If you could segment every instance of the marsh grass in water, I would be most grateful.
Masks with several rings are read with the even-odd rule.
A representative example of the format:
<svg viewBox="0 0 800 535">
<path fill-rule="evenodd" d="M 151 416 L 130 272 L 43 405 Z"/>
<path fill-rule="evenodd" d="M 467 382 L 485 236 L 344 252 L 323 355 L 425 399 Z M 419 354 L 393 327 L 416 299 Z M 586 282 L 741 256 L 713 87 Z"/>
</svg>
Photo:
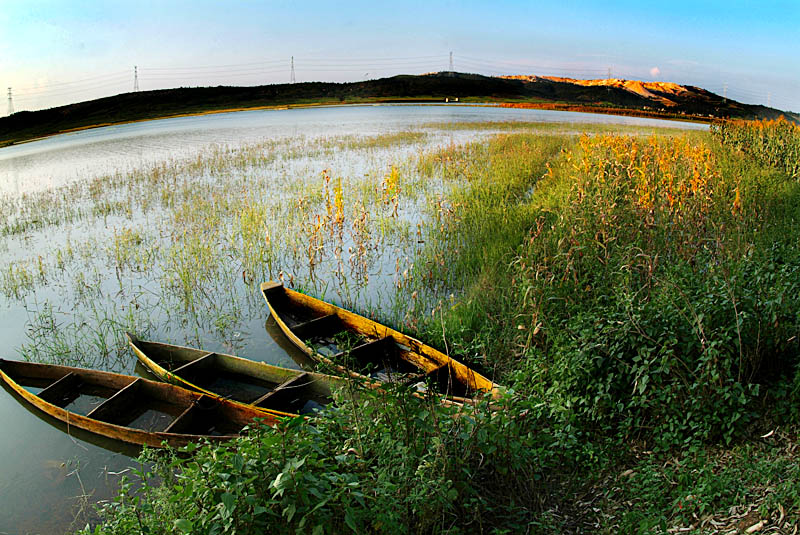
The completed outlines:
<svg viewBox="0 0 800 535">
<path fill-rule="evenodd" d="M 27 359 L 75 362 L 78 349 L 67 351 L 63 339 L 99 338 L 103 329 L 96 310 L 102 309 L 132 324 L 182 338 L 181 342 L 221 339 L 235 348 L 248 344 L 243 334 L 263 315 L 263 304 L 257 294 L 257 283 L 274 278 L 336 300 L 374 315 L 383 301 L 385 309 L 396 315 L 393 280 L 417 247 L 417 237 L 411 235 L 424 185 L 408 160 L 431 143 L 429 133 L 399 132 L 378 136 L 298 137 L 240 146 L 215 145 L 194 157 L 169 160 L 16 197 L 5 196 L 1 201 L 9 216 L 3 222 L 4 245 L 10 248 L 0 276 L 0 288 L 11 306 L 24 307 L 32 321 L 25 338 L 17 346 Z M 329 165 L 332 160 L 343 163 L 342 154 L 350 155 L 341 172 Z M 128 364 L 109 360 L 109 365 L 118 371 L 131 370 Z M 58 329 L 44 329 L 52 317 L 59 317 Z M 100 343 L 100 355 L 108 354 Z"/>
</svg>

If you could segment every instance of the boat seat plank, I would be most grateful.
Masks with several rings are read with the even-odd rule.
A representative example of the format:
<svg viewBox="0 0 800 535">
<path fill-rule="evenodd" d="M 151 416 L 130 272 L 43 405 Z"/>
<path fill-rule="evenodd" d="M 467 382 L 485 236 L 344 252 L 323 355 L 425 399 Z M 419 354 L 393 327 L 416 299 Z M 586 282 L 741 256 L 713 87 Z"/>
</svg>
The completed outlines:
<svg viewBox="0 0 800 535">
<path fill-rule="evenodd" d="M 173 374 L 184 377 L 186 376 L 186 372 L 196 370 L 202 368 L 204 364 L 208 364 L 216 353 L 211 352 L 204 355 L 177 368 L 171 371 Z"/>
<path fill-rule="evenodd" d="M 190 428 L 193 422 L 195 414 L 197 411 L 196 404 L 193 404 L 188 407 L 170 423 L 164 431 L 166 433 L 180 433 L 184 432 Z"/>
<path fill-rule="evenodd" d="M 348 356 L 353 362 L 376 363 L 383 361 L 386 355 L 387 350 L 391 347 L 394 341 L 391 336 L 386 336 L 357 346 L 350 350 Z M 340 352 L 332 357 L 333 362 L 342 362 L 347 352 Z"/>
<path fill-rule="evenodd" d="M 60 406 L 60 402 L 70 393 L 76 390 L 80 385 L 79 377 L 73 372 L 70 372 L 65 375 L 45 388 L 37 396 L 46 401 Z"/>
<path fill-rule="evenodd" d="M 141 377 L 136 379 L 100 404 L 87 414 L 87 418 L 90 418 L 102 421 L 108 421 L 119 414 L 123 408 L 127 407 L 134 398 L 141 382 Z"/>
<path fill-rule="evenodd" d="M 328 334 L 329 331 L 336 326 L 340 325 L 340 321 L 337 315 L 332 313 L 300 323 L 291 328 L 292 330 L 298 338 L 303 339 L 316 335 L 321 335 Z"/>
<path fill-rule="evenodd" d="M 272 403 L 277 402 L 281 402 L 286 395 L 293 393 L 290 389 L 304 386 L 308 384 L 309 374 L 307 373 L 302 373 L 285 381 L 276 387 L 276 388 L 262 396 L 253 402 L 252 405 L 262 407 L 264 402 L 268 400 Z"/>
</svg>

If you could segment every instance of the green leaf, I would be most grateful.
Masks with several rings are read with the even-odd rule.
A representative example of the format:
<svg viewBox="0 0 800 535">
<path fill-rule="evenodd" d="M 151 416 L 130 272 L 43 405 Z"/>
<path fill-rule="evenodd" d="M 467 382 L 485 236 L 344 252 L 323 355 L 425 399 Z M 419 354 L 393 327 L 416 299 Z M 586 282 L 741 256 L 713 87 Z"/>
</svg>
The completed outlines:
<svg viewBox="0 0 800 535">
<path fill-rule="evenodd" d="M 178 529 L 184 533 L 190 533 L 193 528 L 192 522 L 186 519 L 178 519 L 174 521 L 174 528 Z"/>
<path fill-rule="evenodd" d="M 356 526 L 355 521 L 353 517 L 351 509 L 347 509 L 345 513 L 345 522 L 347 526 L 351 528 L 353 532 L 358 533 L 359 531 Z"/>
<path fill-rule="evenodd" d="M 228 512 L 234 511 L 235 503 L 235 498 L 233 494 L 226 492 L 221 495 L 221 500 Z"/>
<path fill-rule="evenodd" d="M 232 460 L 232 464 L 234 468 L 237 472 L 242 470 L 242 467 L 243 469 L 245 463 L 244 458 L 239 454 L 237 454 L 233 456 Z"/>
</svg>

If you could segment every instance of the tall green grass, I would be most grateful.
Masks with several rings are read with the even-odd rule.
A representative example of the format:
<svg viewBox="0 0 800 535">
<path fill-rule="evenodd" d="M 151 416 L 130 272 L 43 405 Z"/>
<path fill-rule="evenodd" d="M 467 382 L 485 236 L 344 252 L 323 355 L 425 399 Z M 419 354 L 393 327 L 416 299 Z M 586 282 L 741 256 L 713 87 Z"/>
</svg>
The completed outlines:
<svg viewBox="0 0 800 535">
<path fill-rule="evenodd" d="M 780 169 L 793 178 L 800 178 L 800 125 L 784 119 L 759 121 L 729 120 L 716 122 L 711 125 L 711 133 L 722 143 L 752 156 L 760 162 Z"/>
<path fill-rule="evenodd" d="M 569 137 L 526 135 L 500 135 L 485 143 L 478 142 L 433 152 L 419 160 L 418 168 L 426 176 L 442 176 L 450 188 L 430 197 L 425 234 L 430 236 L 423 255 L 415 261 L 418 298 L 408 320 L 412 327 L 429 329 L 427 335 L 444 347 L 443 331 L 455 344 L 454 353 L 470 355 L 478 359 L 490 357 L 485 366 L 492 366 L 512 352 L 517 327 L 515 305 L 506 294 L 513 275 L 513 261 L 519 246 L 528 236 L 530 226 L 529 199 L 551 163 L 558 158 L 561 151 L 575 142 Z M 414 321 L 424 311 L 437 318 L 425 327 Z"/>
<path fill-rule="evenodd" d="M 755 418 L 759 399 L 778 381 L 790 379 L 799 361 L 800 259 L 799 244 L 800 186 L 780 172 L 767 170 L 747 158 L 731 153 L 707 138 L 691 136 L 677 138 L 609 136 L 584 137 L 553 161 L 538 161 L 539 172 L 530 173 L 525 137 L 498 138 L 477 158 L 469 152 L 482 149 L 447 150 L 435 157 L 445 175 L 461 176 L 468 186 L 453 195 L 453 211 L 428 249 L 431 256 L 420 279 L 436 281 L 444 290 L 464 288 L 452 306 L 442 301 L 438 319 L 427 324 L 431 334 L 448 325 L 451 345 L 462 343 L 487 356 L 486 367 L 494 367 L 520 390 L 542 401 L 554 417 L 589 439 L 597 434 L 640 440 L 666 448 L 687 440 L 731 440 Z"/>
</svg>

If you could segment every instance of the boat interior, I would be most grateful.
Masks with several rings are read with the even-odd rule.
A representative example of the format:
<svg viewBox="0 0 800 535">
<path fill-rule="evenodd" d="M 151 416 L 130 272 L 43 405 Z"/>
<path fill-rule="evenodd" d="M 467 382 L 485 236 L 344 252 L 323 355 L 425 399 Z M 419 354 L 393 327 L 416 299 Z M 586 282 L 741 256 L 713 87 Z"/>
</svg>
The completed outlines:
<svg viewBox="0 0 800 535">
<path fill-rule="evenodd" d="M 326 385 L 316 384 L 315 376 L 302 372 L 288 378 L 271 380 L 267 378 L 256 377 L 253 373 L 245 373 L 232 369 L 225 356 L 214 353 L 205 353 L 199 356 L 193 355 L 188 362 L 186 357 L 171 359 L 168 352 L 151 351 L 147 348 L 146 353 L 164 368 L 192 384 L 222 397 L 261 408 L 296 414 L 310 414 L 333 402 L 330 390 Z"/>
<path fill-rule="evenodd" d="M 416 383 L 423 385 L 431 385 L 436 392 L 454 396 L 468 396 L 471 392 L 470 388 L 460 380 L 448 364 L 425 366 L 417 366 L 406 357 L 412 353 L 410 348 L 398 345 L 391 336 L 379 337 L 369 337 L 348 328 L 336 313 L 325 314 L 313 308 L 300 305 L 288 298 L 283 288 L 279 286 L 266 291 L 271 303 L 280 311 L 281 317 L 294 334 L 315 352 L 338 365 L 376 379 L 391 382 Z"/>
</svg>

